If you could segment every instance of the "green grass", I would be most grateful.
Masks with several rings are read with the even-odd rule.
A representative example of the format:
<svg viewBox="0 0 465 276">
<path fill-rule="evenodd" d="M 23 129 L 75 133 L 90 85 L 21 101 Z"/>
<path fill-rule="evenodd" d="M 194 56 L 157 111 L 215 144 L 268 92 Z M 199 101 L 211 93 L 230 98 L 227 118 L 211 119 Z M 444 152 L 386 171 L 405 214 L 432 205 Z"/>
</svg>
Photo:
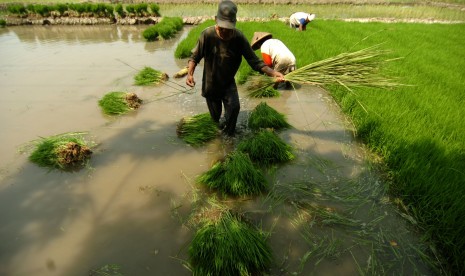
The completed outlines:
<svg viewBox="0 0 465 276">
<path fill-rule="evenodd" d="M 336 56 L 341 53 L 358 50 L 382 43 L 382 48 L 393 51 L 387 58 L 402 58 L 387 65 L 381 69 L 381 73 L 400 78 L 401 82 L 412 85 L 391 90 L 368 88 L 355 88 L 351 94 L 347 89 L 334 86 L 327 87 L 344 112 L 350 116 L 357 129 L 357 137 L 374 151 L 382 156 L 387 167 L 387 175 L 392 181 L 390 191 L 401 198 L 408 207 L 410 214 L 414 216 L 426 239 L 432 241 L 445 258 L 452 271 L 465 271 L 465 239 L 462 234 L 465 230 L 465 222 L 462 218 L 465 213 L 463 202 L 465 171 L 465 149 L 464 92 L 465 75 L 463 74 L 465 50 L 462 46 L 462 39 L 465 35 L 465 24 L 450 24 L 364 23 L 323 20 L 316 19 L 306 32 L 296 32 L 286 27 L 283 22 L 275 21 L 266 23 L 240 22 L 236 25 L 250 39 L 255 31 L 271 32 L 277 38 L 283 41 L 296 56 L 298 68 L 313 62 Z M 235 78 L 245 80 L 250 73 L 249 66 L 244 62 Z"/>
<path fill-rule="evenodd" d="M 225 161 L 221 161 L 214 164 L 210 170 L 198 176 L 196 180 L 198 184 L 203 184 L 210 188 L 218 191 L 225 195 L 240 196 L 257 195 L 266 189 L 266 181 L 260 170 L 256 168 L 247 154 L 237 151 L 233 151 L 226 157 Z"/>
<path fill-rule="evenodd" d="M 204 219 L 194 236 L 189 246 L 189 263 L 192 269 L 193 275 L 263 275 L 272 263 L 272 253 L 270 248 L 266 242 L 265 237 L 258 229 L 246 221 L 240 216 L 228 210 L 222 210 L 220 211 L 211 211 L 212 215 Z"/>
</svg>

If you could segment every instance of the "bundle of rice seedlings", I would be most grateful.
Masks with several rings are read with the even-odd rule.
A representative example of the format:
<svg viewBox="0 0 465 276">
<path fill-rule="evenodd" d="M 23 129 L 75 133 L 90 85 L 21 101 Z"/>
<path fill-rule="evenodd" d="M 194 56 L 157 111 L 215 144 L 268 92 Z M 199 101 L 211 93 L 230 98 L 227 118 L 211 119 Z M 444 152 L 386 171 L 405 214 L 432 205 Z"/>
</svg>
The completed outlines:
<svg viewBox="0 0 465 276">
<path fill-rule="evenodd" d="M 177 126 L 177 133 L 178 137 L 182 139 L 187 143 L 194 146 L 199 146 L 215 138 L 218 134 L 218 128 L 217 124 L 211 117 L 209 113 L 201 113 L 203 114 L 198 114 L 191 117 L 186 117 L 181 119 Z"/>
<path fill-rule="evenodd" d="M 92 153 L 90 148 L 83 139 L 80 134 L 74 133 L 66 133 L 68 134 L 63 134 L 40 139 L 36 144 L 34 150 L 29 157 L 30 161 L 42 167 L 46 167 L 58 169 L 70 169 L 85 165 Z"/>
<path fill-rule="evenodd" d="M 255 227 L 247 222 L 244 218 L 227 210 L 213 212 L 211 216 L 205 218 L 196 232 L 188 250 L 189 256 L 189 263 L 194 275 L 264 275 L 271 264 L 272 260 L 272 252 L 269 246 L 266 242 L 265 236 Z"/>
<path fill-rule="evenodd" d="M 271 130 L 267 129 L 262 129 L 254 134 L 254 135 L 245 139 L 238 144 L 237 150 L 247 153 L 253 162 L 255 162 L 263 166 L 268 166 L 293 160 L 295 158 L 292 147 L 284 142 L 282 139 Z"/>
<path fill-rule="evenodd" d="M 254 98 L 269 98 L 278 97 L 281 95 L 278 90 L 277 90 L 273 87 L 274 83 L 269 81 L 271 80 L 268 76 L 253 74 L 249 79 L 246 86 L 246 90 L 250 92 L 249 93 L 248 96 Z"/>
<path fill-rule="evenodd" d="M 204 184 L 210 188 L 218 190 L 224 194 L 236 196 L 257 195 L 266 188 L 266 181 L 261 171 L 256 168 L 247 154 L 237 151 L 232 151 L 226 158 L 224 162 L 218 162 L 212 166 L 210 170 L 197 177 L 196 181 L 200 184 Z"/>
<path fill-rule="evenodd" d="M 391 51 L 379 49 L 380 45 L 376 45 L 354 52 L 342 53 L 336 56 L 312 63 L 297 69 L 284 76 L 286 81 L 299 84 L 308 84 L 322 86 L 334 84 L 342 86 L 349 89 L 351 87 L 363 87 L 390 88 L 402 85 L 393 79 L 380 74 L 380 69 L 382 65 L 395 59 L 386 60 L 381 57 L 387 54 Z M 268 87 L 274 83 L 274 79 L 269 77 L 267 81 L 260 87 Z"/>
<path fill-rule="evenodd" d="M 172 76 L 175 78 L 180 78 L 186 76 L 188 73 L 188 68 L 186 67 L 180 70 Z"/>
<path fill-rule="evenodd" d="M 130 110 L 134 110 L 140 107 L 142 101 L 135 93 L 117 92 L 110 92 L 105 95 L 98 102 L 104 113 L 110 115 L 117 115 L 124 114 L 130 111 Z"/>
<path fill-rule="evenodd" d="M 146 66 L 134 77 L 136 85 L 145 86 L 145 85 L 158 84 L 161 82 L 165 81 L 169 78 L 167 74 L 155 69 Z"/>
<path fill-rule="evenodd" d="M 285 115 L 268 106 L 266 102 L 262 102 L 257 105 L 251 113 L 248 122 L 248 127 L 254 130 L 258 130 L 262 128 L 271 128 L 277 130 L 281 129 L 290 128 L 291 126 L 287 121 Z"/>
</svg>

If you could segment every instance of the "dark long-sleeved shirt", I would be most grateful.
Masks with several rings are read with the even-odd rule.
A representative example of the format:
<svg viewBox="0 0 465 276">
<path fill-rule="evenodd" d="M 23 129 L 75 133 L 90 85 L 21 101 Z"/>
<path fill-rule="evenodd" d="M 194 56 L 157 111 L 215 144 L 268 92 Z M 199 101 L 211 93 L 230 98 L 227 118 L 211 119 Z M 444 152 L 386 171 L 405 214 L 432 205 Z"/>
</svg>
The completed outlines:
<svg viewBox="0 0 465 276">
<path fill-rule="evenodd" d="M 202 95 L 205 97 L 213 97 L 218 96 L 222 92 L 224 88 L 228 87 L 235 82 L 234 77 L 239 68 L 243 56 L 254 71 L 261 72 L 261 68 L 265 66 L 264 62 L 256 56 L 255 52 L 251 48 L 249 42 L 240 30 L 235 29 L 232 38 L 227 41 L 221 39 L 217 34 L 214 26 L 205 29 L 201 34 L 195 47 L 192 51 L 190 59 L 197 64 L 204 58 L 204 65 L 202 83 Z"/>
</svg>

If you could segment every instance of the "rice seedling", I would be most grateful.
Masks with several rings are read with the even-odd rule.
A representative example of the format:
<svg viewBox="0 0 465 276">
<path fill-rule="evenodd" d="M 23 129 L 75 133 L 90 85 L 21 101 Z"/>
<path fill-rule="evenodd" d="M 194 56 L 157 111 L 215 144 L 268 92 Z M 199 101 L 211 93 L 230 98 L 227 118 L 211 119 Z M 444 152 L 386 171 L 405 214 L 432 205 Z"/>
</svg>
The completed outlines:
<svg viewBox="0 0 465 276">
<path fill-rule="evenodd" d="M 193 146 L 199 146 L 215 138 L 218 134 L 218 127 L 216 122 L 214 122 L 209 113 L 203 113 L 188 117 L 182 118 L 179 122 L 177 126 L 177 133 L 178 137 L 182 139 L 187 143 Z"/>
<path fill-rule="evenodd" d="M 117 92 L 109 92 L 100 99 L 98 103 L 101 108 L 105 114 L 112 115 L 117 115 L 124 114 L 132 110 L 139 108 L 142 102 L 142 100 L 138 98 L 135 93 Z"/>
<path fill-rule="evenodd" d="M 246 90 L 249 91 L 248 96 L 252 98 L 269 98 L 280 97 L 281 93 L 273 87 L 274 83 L 270 83 L 270 81 L 269 77 L 263 75 L 257 74 L 253 74 L 253 75 L 249 77 L 246 83 Z"/>
<path fill-rule="evenodd" d="M 218 162 L 212 166 L 210 170 L 202 174 L 196 179 L 197 183 L 206 185 L 210 188 L 217 190 L 225 195 L 239 196 L 256 195 L 266 189 L 266 181 L 262 173 L 254 165 L 247 154 L 237 151 L 232 151 L 226 158 L 224 162 Z"/>
<path fill-rule="evenodd" d="M 251 113 L 248 122 L 248 127 L 254 130 L 258 130 L 262 128 L 269 128 L 277 130 L 289 128 L 292 126 L 287 122 L 285 114 L 280 113 L 273 108 L 269 106 L 266 102 L 262 102 L 257 105 Z"/>
<path fill-rule="evenodd" d="M 62 170 L 76 168 L 85 164 L 91 156 L 92 151 L 83 138 L 82 139 L 81 133 L 67 133 L 40 139 L 34 142 L 35 148 L 29 157 L 30 161 L 42 167 L 48 167 L 54 169 L 64 169 Z"/>
<path fill-rule="evenodd" d="M 161 82 L 165 81 L 169 78 L 167 74 L 153 68 L 146 66 L 140 71 L 136 74 L 134 78 L 135 82 L 136 85 L 143 86 L 155 84 L 159 84 Z"/>
<path fill-rule="evenodd" d="M 380 49 L 380 45 L 375 45 L 357 51 L 342 53 L 334 57 L 311 63 L 305 66 L 299 68 L 285 75 L 285 80 L 299 84 L 306 84 L 322 86 L 329 85 L 338 85 L 349 89 L 352 87 L 392 88 L 402 85 L 391 78 L 381 75 L 380 70 L 381 66 L 385 63 L 392 60 L 383 60 L 382 56 L 389 54 L 392 51 Z M 268 82 L 265 82 L 257 89 L 266 88 L 274 84 L 275 80 L 268 77 Z"/>
<path fill-rule="evenodd" d="M 206 217 L 202 221 L 200 226 L 196 232 L 188 250 L 190 265 L 192 269 L 193 275 L 262 275 L 268 268 L 272 261 L 272 254 L 271 250 L 266 242 L 264 235 L 242 217 L 233 213 L 229 210 L 217 210 L 215 209 Z"/>
<path fill-rule="evenodd" d="M 237 147 L 237 150 L 247 153 L 251 159 L 253 161 L 263 166 L 269 166 L 275 164 L 282 163 L 293 160 L 295 158 L 292 147 L 284 142 L 280 137 L 271 130 L 266 129 L 262 129 L 250 137 L 247 138 L 240 142 Z"/>
</svg>

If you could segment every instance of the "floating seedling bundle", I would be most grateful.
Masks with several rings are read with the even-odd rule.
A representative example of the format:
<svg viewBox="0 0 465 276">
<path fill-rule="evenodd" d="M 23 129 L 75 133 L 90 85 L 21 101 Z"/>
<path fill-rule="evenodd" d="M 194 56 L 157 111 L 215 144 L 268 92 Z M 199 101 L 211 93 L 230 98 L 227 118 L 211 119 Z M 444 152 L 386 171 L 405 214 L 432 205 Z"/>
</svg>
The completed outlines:
<svg viewBox="0 0 465 276">
<path fill-rule="evenodd" d="M 253 136 L 247 138 L 238 144 L 237 150 L 244 152 L 248 154 L 252 161 L 264 166 L 268 166 L 293 160 L 295 157 L 293 153 L 293 148 L 289 145 L 284 142 L 274 131 L 267 129 L 262 129 L 254 134 Z"/>
<path fill-rule="evenodd" d="M 169 78 L 167 74 L 153 68 L 145 66 L 139 73 L 135 75 L 134 79 L 136 85 L 143 86 L 155 84 L 158 84 L 165 81 Z"/>
<path fill-rule="evenodd" d="M 216 122 L 214 122 L 209 113 L 203 113 L 188 117 L 182 118 L 179 122 L 177 126 L 177 133 L 178 137 L 182 139 L 187 143 L 194 146 L 199 146 L 215 138 L 218 134 L 218 127 Z"/>
<path fill-rule="evenodd" d="M 68 133 L 54 136 L 46 138 L 42 138 L 34 143 L 35 148 L 29 157 L 30 161 L 40 166 L 58 169 L 69 169 L 76 168 L 85 164 L 91 156 L 92 152 L 90 148 L 82 137 L 82 133 Z"/>
<path fill-rule="evenodd" d="M 243 217 L 233 213 L 229 210 L 213 210 L 211 215 L 204 217 L 189 247 L 189 262 L 194 275 L 264 275 L 272 261 L 272 251 L 266 242 L 265 237 L 258 229 L 249 223 Z"/>
<path fill-rule="evenodd" d="M 117 92 L 109 92 L 99 101 L 99 105 L 102 109 L 105 114 L 112 115 L 117 115 L 124 114 L 132 110 L 139 108 L 142 102 L 135 93 Z"/>
<path fill-rule="evenodd" d="M 260 170 L 256 168 L 247 154 L 237 151 L 232 151 L 226 158 L 224 162 L 218 162 L 212 166 L 210 170 L 200 175 L 197 179 L 197 183 L 204 184 L 209 187 L 228 195 L 239 196 L 256 195 L 266 189 L 266 181 Z"/>
<path fill-rule="evenodd" d="M 262 128 L 271 128 L 277 130 L 281 129 L 290 128 L 291 126 L 287 121 L 285 115 L 280 113 L 274 109 L 269 106 L 266 102 L 262 102 L 257 105 L 251 113 L 248 122 L 248 127 L 254 130 L 258 130 Z"/>
<path fill-rule="evenodd" d="M 382 65 L 396 59 L 384 59 L 382 58 L 391 51 L 380 49 L 380 45 L 375 45 L 358 51 L 343 53 L 336 56 L 312 63 L 297 69 L 284 76 L 285 80 L 293 83 L 302 84 L 308 84 L 321 86 L 330 85 L 339 85 L 349 89 L 351 87 L 363 87 L 390 88 L 402 85 L 391 78 L 383 76 L 380 71 Z M 263 83 L 257 90 L 271 87 L 276 81 L 272 78 L 268 77 L 268 81 Z"/>
</svg>

